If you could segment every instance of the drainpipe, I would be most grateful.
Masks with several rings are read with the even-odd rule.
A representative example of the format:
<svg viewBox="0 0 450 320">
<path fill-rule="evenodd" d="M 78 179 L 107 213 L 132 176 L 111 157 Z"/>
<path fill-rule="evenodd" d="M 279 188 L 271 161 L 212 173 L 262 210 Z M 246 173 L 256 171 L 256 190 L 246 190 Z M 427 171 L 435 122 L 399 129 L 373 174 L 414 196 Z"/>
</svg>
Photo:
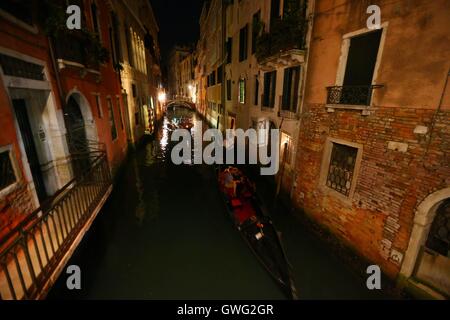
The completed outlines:
<svg viewBox="0 0 450 320">
<path fill-rule="evenodd" d="M 274 205 L 276 207 L 277 202 L 281 187 L 284 173 L 286 158 L 286 145 L 283 153 L 283 157 L 280 170 L 278 179 L 277 184 L 276 192 L 275 196 Z M 279 128 L 280 132 L 281 130 L 283 125 L 284 119 L 283 117 L 282 119 Z M 276 143 L 280 144 L 281 140 Z"/>
<path fill-rule="evenodd" d="M 222 18 L 222 40 L 221 57 L 220 62 L 221 60 L 221 80 L 222 78 L 221 87 L 221 103 L 223 112 L 221 122 L 223 122 L 222 125 L 223 133 L 226 129 L 227 119 L 227 114 L 225 98 L 226 81 L 225 76 L 225 55 L 226 55 L 225 51 L 226 47 L 225 43 L 226 37 L 226 11 L 228 6 L 227 4 L 227 0 L 222 0 L 221 4 Z"/>
<path fill-rule="evenodd" d="M 299 142 L 298 139 L 303 120 L 303 109 L 305 101 L 304 101 L 308 76 L 308 67 L 311 48 L 311 42 L 313 31 L 314 20 L 315 6 L 315 0 L 309 0 L 307 3 L 308 25 L 307 38 L 305 42 L 307 44 L 307 48 L 306 59 L 304 65 L 303 71 L 304 75 L 303 80 L 303 87 L 301 91 L 301 101 L 299 113 L 299 121 L 297 129 L 297 142 L 295 147 L 296 151 L 294 155 L 293 163 L 293 167 L 296 168 L 296 162 Z M 291 187 L 290 198 L 291 200 L 295 192 L 297 181 L 297 173 L 294 173 L 294 180 Z"/>
<path fill-rule="evenodd" d="M 68 158 L 70 158 L 70 151 L 69 141 L 67 140 L 68 136 L 68 133 L 66 125 L 66 118 L 64 112 L 66 104 L 65 95 L 62 85 L 59 70 L 55 56 L 55 53 L 52 40 L 50 36 L 47 37 L 48 42 L 51 60 L 57 86 L 58 92 L 60 97 L 61 109 L 63 116 L 64 125 L 66 140 L 66 148 L 65 155 L 69 154 Z"/>
<path fill-rule="evenodd" d="M 57 83 L 58 92 L 60 96 L 62 109 L 64 110 L 65 102 L 65 98 L 64 100 L 65 95 L 64 91 L 63 91 L 59 72 L 59 68 L 58 68 L 54 52 L 53 44 L 51 40 L 51 37 L 48 36 L 47 38 L 49 46 L 49 48 L 52 64 L 53 70 L 55 74 L 56 83 Z"/>
</svg>

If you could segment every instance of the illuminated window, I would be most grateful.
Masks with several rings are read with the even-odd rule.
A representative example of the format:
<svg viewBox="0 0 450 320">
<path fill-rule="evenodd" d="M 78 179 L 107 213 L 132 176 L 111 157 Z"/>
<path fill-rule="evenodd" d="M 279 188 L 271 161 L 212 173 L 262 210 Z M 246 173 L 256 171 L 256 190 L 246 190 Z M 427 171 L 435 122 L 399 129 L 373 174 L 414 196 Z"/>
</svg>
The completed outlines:
<svg viewBox="0 0 450 320">
<path fill-rule="evenodd" d="M 282 163 L 289 164 L 291 164 L 292 154 L 292 147 L 293 149 L 291 136 L 283 132 L 282 131 L 281 140 L 281 147 L 282 155 L 281 159 Z"/>
<path fill-rule="evenodd" d="M 240 79 L 239 82 L 239 99 L 238 99 L 240 104 L 245 104 L 245 93 L 246 89 L 245 86 L 245 79 Z"/>
</svg>

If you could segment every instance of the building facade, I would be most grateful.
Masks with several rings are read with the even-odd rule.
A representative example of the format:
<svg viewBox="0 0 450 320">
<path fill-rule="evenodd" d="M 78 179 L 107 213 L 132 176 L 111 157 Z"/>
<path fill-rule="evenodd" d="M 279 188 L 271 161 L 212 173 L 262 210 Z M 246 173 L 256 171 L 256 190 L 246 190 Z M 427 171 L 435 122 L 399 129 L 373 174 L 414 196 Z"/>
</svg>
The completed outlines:
<svg viewBox="0 0 450 320">
<path fill-rule="evenodd" d="M 79 173 L 74 159 L 82 154 L 98 151 L 105 152 L 113 175 L 126 157 L 129 139 L 133 139 L 133 127 L 128 102 L 124 94 L 129 92 L 123 86 L 121 53 L 127 51 L 119 45 L 126 39 L 118 33 L 123 21 L 118 17 L 120 3 L 103 0 L 80 0 L 71 2 L 80 8 L 82 18 L 81 30 L 68 30 L 66 26 L 66 1 L 50 1 L 42 3 L 35 1 L 4 1 L 0 5 L 0 123 L 4 129 L 0 135 L 0 238 L 56 193 Z M 140 52 L 142 73 L 149 69 L 148 81 L 143 83 L 145 95 L 140 96 L 147 106 L 152 106 L 151 96 L 156 104 L 159 67 L 159 48 L 155 39 L 152 45 L 156 55 L 146 60 L 141 57 L 145 54 L 151 55 L 150 50 L 141 50 L 145 43 L 134 51 L 136 55 Z M 141 16 L 153 38 L 157 39 L 157 26 L 152 15 Z M 134 21 L 138 18 L 128 11 L 126 18 Z M 148 40 L 143 30 L 142 41 Z M 145 1 L 146 8 L 151 8 Z"/>
<path fill-rule="evenodd" d="M 187 83 L 191 77 L 191 72 L 193 67 L 192 62 L 192 49 L 187 46 L 176 46 L 169 52 L 168 63 L 168 90 L 169 98 L 172 99 L 185 97 L 185 90 L 187 88 Z M 186 88 L 185 87 L 185 82 L 186 84 Z"/>
<path fill-rule="evenodd" d="M 437 296 L 450 294 L 449 220 L 450 179 L 449 156 L 450 126 L 449 45 L 450 29 L 446 27 L 450 18 L 450 7 L 447 1 L 417 1 L 413 4 L 407 1 L 392 3 L 388 1 L 375 1 L 381 10 L 381 24 L 379 29 L 367 29 L 367 3 L 360 1 L 315 1 L 314 22 L 310 51 L 303 108 L 297 147 L 296 182 L 293 193 L 294 205 L 366 259 L 380 266 L 388 276 L 401 280 L 402 284 Z"/>
<path fill-rule="evenodd" d="M 293 208 L 331 234 L 364 259 L 380 266 L 385 274 L 416 293 L 438 297 L 448 297 L 450 292 L 449 222 L 450 192 L 449 144 L 450 98 L 448 77 L 450 71 L 448 22 L 450 18 L 449 2 L 445 1 L 390 2 L 381 0 L 371 4 L 377 5 L 381 13 L 381 25 L 368 29 L 368 20 L 371 16 L 367 2 L 350 0 L 330 1 L 247 0 L 226 2 L 212 0 L 205 3 L 200 20 L 200 37 L 197 46 L 198 65 L 196 69 L 199 102 L 197 108 L 206 118 L 212 127 L 223 129 L 233 128 L 280 129 L 280 170 L 276 178 L 277 184 L 287 196 Z"/>
<path fill-rule="evenodd" d="M 233 2 L 213 1 L 205 3 L 200 20 L 200 40 L 198 45 L 199 69 L 204 72 L 197 74 L 197 82 L 206 84 L 204 103 L 202 105 L 202 85 L 199 90 L 200 105 L 210 125 L 222 129 L 253 128 L 261 132 L 260 137 L 265 143 L 270 144 L 269 129 L 280 129 L 281 133 L 280 147 L 281 153 L 280 170 L 275 180 L 289 199 L 294 181 L 296 153 L 300 111 L 303 103 L 302 97 L 307 63 L 307 52 L 310 33 L 308 25 L 312 6 L 305 1 L 266 1 L 247 0 Z M 206 74 L 206 81 L 202 78 L 201 73 Z"/>
<path fill-rule="evenodd" d="M 142 0 L 140 1 L 119 1 L 113 2 L 117 11 L 116 18 L 117 24 L 115 37 L 117 42 L 116 57 L 116 62 L 120 67 L 123 100 L 127 103 L 128 140 L 133 145 L 137 145 L 144 135 L 153 133 L 156 121 L 160 119 L 162 114 L 161 106 L 157 99 L 161 84 L 160 53 L 158 41 L 158 35 L 159 29 L 149 1 Z"/>
</svg>

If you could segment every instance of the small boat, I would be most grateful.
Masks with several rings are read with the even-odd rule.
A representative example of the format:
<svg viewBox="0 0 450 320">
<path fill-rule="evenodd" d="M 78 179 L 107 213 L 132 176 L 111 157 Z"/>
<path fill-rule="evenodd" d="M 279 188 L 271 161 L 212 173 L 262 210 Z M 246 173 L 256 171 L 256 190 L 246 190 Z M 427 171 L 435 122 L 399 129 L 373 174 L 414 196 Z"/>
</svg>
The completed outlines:
<svg viewBox="0 0 450 320">
<path fill-rule="evenodd" d="M 194 125 L 192 121 L 192 119 L 188 118 L 183 118 L 180 120 L 179 127 L 185 129 L 190 130 Z"/>
<path fill-rule="evenodd" d="M 297 299 L 297 291 L 291 273 L 291 268 L 281 242 L 280 234 L 274 226 L 263 205 L 256 196 L 254 184 L 236 167 L 218 168 L 218 178 L 220 191 L 226 204 L 227 210 L 235 226 L 254 254 L 267 271 L 280 286 L 285 294 L 291 299 Z"/>
</svg>

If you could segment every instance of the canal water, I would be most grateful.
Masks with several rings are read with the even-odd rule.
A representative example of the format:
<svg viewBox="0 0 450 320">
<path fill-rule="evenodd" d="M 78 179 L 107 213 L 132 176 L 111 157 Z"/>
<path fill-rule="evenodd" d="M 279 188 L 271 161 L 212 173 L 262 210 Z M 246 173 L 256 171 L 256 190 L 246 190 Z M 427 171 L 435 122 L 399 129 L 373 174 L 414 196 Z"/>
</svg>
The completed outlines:
<svg viewBox="0 0 450 320">
<path fill-rule="evenodd" d="M 70 260 L 68 265 L 78 265 L 81 270 L 81 290 L 68 290 L 66 286 L 67 275 L 64 271 L 48 295 L 47 299 L 285 299 L 284 295 L 256 259 L 233 227 L 217 189 L 213 167 L 206 165 L 174 165 L 170 158 L 171 145 L 170 141 L 171 123 L 180 122 L 180 118 L 191 117 L 198 125 L 201 121 L 193 112 L 178 108 L 175 112 L 168 113 L 161 127 L 153 139 L 131 156 L 116 184 L 113 193 Z M 385 298 L 381 292 L 367 290 L 365 281 L 333 255 L 330 249 L 312 235 L 293 217 L 287 214 L 277 214 L 274 218 L 275 224 L 281 232 L 288 256 L 293 268 L 298 291 L 301 299 L 370 299 Z"/>
</svg>

